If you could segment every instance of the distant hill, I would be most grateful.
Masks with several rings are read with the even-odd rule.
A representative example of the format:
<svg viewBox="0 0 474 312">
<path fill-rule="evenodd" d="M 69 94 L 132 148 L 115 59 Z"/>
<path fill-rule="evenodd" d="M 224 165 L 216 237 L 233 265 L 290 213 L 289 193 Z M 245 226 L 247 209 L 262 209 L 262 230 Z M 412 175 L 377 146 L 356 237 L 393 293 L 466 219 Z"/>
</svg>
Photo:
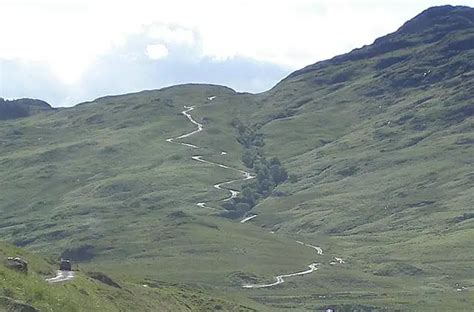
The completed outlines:
<svg viewBox="0 0 474 312">
<path fill-rule="evenodd" d="M 0 120 L 14 119 L 18 118 L 27 117 L 35 114 L 40 112 L 51 111 L 54 109 L 46 102 L 41 100 L 24 98 L 20 99 L 10 100 L 6 100 L 0 97 Z"/>
<path fill-rule="evenodd" d="M 203 303 L 210 310 L 250 307 L 258 311 L 323 310 L 328 307 L 343 311 L 401 311 L 471 310 L 474 283 L 472 238 L 474 234 L 474 96 L 474 8 L 444 5 L 426 10 L 393 33 L 378 39 L 372 44 L 294 72 L 268 91 L 260 94 L 238 93 L 224 86 L 191 84 L 98 99 L 50 114 L 40 114 L 0 124 L 0 213 L 0 236 L 19 247 L 76 258 L 82 268 L 104 272 L 134 284 L 163 285 L 185 284 L 190 290 L 242 303 L 244 307 L 223 306 L 221 302 L 188 296 L 188 311 Z M 312 263 L 319 263 L 316 273 L 289 278 L 281 285 L 262 289 L 242 289 L 242 284 L 273 283 L 275 276 L 304 270 Z M 184 107 L 195 107 L 189 113 L 204 130 L 183 138 L 198 127 L 182 114 Z M 218 189 L 219 185 L 241 191 L 238 198 L 228 199 L 229 193 Z M 256 178 L 243 182 L 240 170 L 250 171 Z M 244 224 L 224 216 L 243 217 L 257 215 Z M 146 297 L 147 286 L 133 290 Z M 321 247 L 323 255 L 307 245 Z M 209 162 L 196 162 L 196 155 Z"/>
</svg>

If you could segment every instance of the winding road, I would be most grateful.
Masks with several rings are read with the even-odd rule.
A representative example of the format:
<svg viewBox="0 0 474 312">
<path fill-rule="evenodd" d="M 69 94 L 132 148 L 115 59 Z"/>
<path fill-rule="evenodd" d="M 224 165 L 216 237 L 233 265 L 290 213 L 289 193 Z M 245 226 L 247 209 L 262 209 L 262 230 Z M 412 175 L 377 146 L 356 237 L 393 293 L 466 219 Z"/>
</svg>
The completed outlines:
<svg viewBox="0 0 474 312">
<path fill-rule="evenodd" d="M 317 270 L 318 270 L 318 267 L 319 263 L 313 263 L 308 266 L 309 268 L 308 270 L 289 274 L 279 275 L 275 277 L 276 281 L 274 283 L 264 284 L 246 284 L 241 287 L 245 288 L 266 288 L 275 286 L 284 283 L 284 278 L 299 276 L 306 275 L 312 273 Z"/>
<path fill-rule="evenodd" d="M 251 220 L 258 216 L 259 215 L 252 215 L 250 216 L 245 218 L 240 221 L 240 223 L 246 223 L 246 222 Z"/>
<path fill-rule="evenodd" d="M 212 186 L 216 189 L 229 192 L 230 196 L 222 201 L 228 201 L 237 197 L 240 192 L 236 190 L 228 188 L 224 188 L 223 186 L 236 182 L 240 181 L 244 181 L 255 178 L 251 173 L 238 169 L 230 167 L 226 165 L 214 162 L 203 159 L 203 156 L 197 155 L 190 157 L 194 160 L 203 163 L 238 172 L 244 176 L 243 178 L 219 183 Z M 178 144 L 196 149 L 200 147 L 189 143 L 181 142 L 176 142 L 176 140 L 184 139 L 189 137 L 202 131 L 204 127 L 203 125 L 195 120 L 190 113 L 196 108 L 193 106 L 184 106 L 185 110 L 181 112 L 191 123 L 197 126 L 197 129 L 190 132 L 182 135 L 175 138 L 169 138 L 165 140 L 170 143 Z M 214 208 L 208 207 L 205 202 L 201 202 L 196 204 L 198 206 L 202 208 L 210 209 L 215 210 L 219 210 Z M 210 101 L 214 100 L 217 97 L 212 96 L 207 98 Z M 226 155 L 226 152 L 221 152 L 221 155 Z"/>
<path fill-rule="evenodd" d="M 223 186 L 239 181 L 246 181 L 255 178 L 251 173 L 222 164 L 203 159 L 203 156 L 195 155 L 190 158 L 195 161 L 219 167 L 221 168 L 238 172 L 242 174 L 245 178 L 227 181 L 212 185 L 216 189 L 226 191 L 230 193 L 229 197 L 222 200 L 223 201 L 228 201 L 237 197 L 240 192 L 229 188 L 223 188 Z M 276 281 L 272 283 L 264 284 L 246 284 L 241 287 L 251 289 L 262 288 L 266 288 L 275 286 L 284 283 L 286 277 L 287 278 L 306 275 L 315 272 L 318 268 L 319 263 L 312 263 L 308 266 L 308 270 L 287 274 L 279 275 L 275 277 Z M 190 122 L 197 126 L 197 129 L 188 133 L 182 135 L 175 138 L 166 139 L 167 142 L 177 144 L 196 149 L 200 147 L 189 143 L 179 142 L 175 142 L 178 140 L 187 138 L 202 131 L 204 127 L 202 124 L 193 119 L 190 112 L 194 110 L 195 106 L 184 106 L 185 110 L 181 112 Z M 304 243 L 298 240 L 297 243 L 315 250 L 318 255 L 322 255 L 323 251 L 320 247 Z M 239 223 L 245 223 L 257 217 L 257 215 L 253 214 L 242 219 Z M 205 202 L 200 202 L 195 204 L 202 208 L 214 210 L 219 210 L 207 206 Z M 207 98 L 210 101 L 214 100 L 217 96 L 212 96 Z M 221 152 L 221 155 L 226 155 L 228 152 Z"/>
<path fill-rule="evenodd" d="M 316 250 L 318 255 L 323 255 L 323 253 L 322 248 L 321 248 L 317 246 L 312 245 L 304 243 L 300 241 L 296 241 L 297 243 L 307 247 L 312 248 Z"/>
</svg>

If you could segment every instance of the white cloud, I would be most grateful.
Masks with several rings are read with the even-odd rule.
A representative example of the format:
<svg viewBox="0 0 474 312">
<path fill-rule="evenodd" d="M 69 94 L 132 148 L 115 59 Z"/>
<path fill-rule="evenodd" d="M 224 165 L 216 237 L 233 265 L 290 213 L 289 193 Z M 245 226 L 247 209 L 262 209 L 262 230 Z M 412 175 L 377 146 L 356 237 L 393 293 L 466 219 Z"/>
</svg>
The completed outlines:
<svg viewBox="0 0 474 312">
<path fill-rule="evenodd" d="M 146 47 L 146 54 L 150 59 L 154 60 L 158 60 L 164 58 L 168 56 L 169 52 L 165 45 L 161 44 L 151 44 Z"/>
<path fill-rule="evenodd" d="M 177 26 L 173 26 L 162 24 L 154 24 L 149 27 L 148 32 L 148 36 L 153 39 L 161 40 L 161 41 L 169 44 L 186 45 L 190 46 L 195 44 L 195 36 L 193 31 Z"/>
<path fill-rule="evenodd" d="M 0 40 L 1 44 L 0 59 L 44 63 L 63 82 L 72 85 L 80 83 L 82 78 L 99 58 L 115 51 L 127 43 L 127 38 L 139 35 L 147 37 L 151 41 L 142 47 L 142 52 L 155 59 L 169 58 L 177 53 L 192 59 L 196 62 L 204 58 L 224 61 L 239 57 L 273 64 L 293 70 L 372 42 L 375 38 L 397 29 L 404 22 L 430 6 L 448 4 L 445 0 L 223 0 L 65 0 L 0 0 Z M 452 4 L 474 5 L 474 0 L 453 0 Z M 123 56 L 131 60 L 137 57 L 124 52 Z"/>
<path fill-rule="evenodd" d="M 126 41 L 108 53 L 99 55 L 94 61 L 81 75 L 78 81 L 73 84 L 65 84 L 50 70 L 49 65 L 43 62 L 37 63 L 14 61 L 0 61 L 0 96 L 7 98 L 29 97 L 44 99 L 54 106 L 69 106 L 105 95 L 126 93 L 148 89 L 156 89 L 167 86 L 186 83 L 209 83 L 227 85 L 239 91 L 256 92 L 267 90 L 289 73 L 289 70 L 267 62 L 259 62 L 249 58 L 237 57 L 230 58 L 223 61 L 217 61 L 209 57 L 202 56 L 199 41 L 193 46 L 188 46 L 183 50 L 175 46 L 168 55 L 164 57 L 169 47 L 153 42 L 144 32 L 128 37 Z"/>
</svg>

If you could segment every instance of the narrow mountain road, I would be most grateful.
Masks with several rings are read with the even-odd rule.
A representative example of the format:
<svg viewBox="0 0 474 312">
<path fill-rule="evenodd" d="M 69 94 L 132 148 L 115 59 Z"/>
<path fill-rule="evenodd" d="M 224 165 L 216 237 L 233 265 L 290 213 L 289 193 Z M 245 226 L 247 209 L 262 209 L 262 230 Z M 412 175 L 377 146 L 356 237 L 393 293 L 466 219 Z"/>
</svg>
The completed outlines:
<svg viewBox="0 0 474 312">
<path fill-rule="evenodd" d="M 244 178 L 227 181 L 212 185 L 216 189 L 226 191 L 230 193 L 230 196 L 222 201 L 228 201 L 237 197 L 240 192 L 229 188 L 223 188 L 223 186 L 239 181 L 246 181 L 255 178 L 251 173 L 222 164 L 206 160 L 200 155 L 191 156 L 192 160 L 221 168 L 238 172 L 244 176 Z M 177 137 L 166 139 L 167 142 L 177 144 L 196 149 L 200 148 L 199 147 L 190 143 L 176 142 L 176 140 L 184 139 L 200 132 L 204 129 L 203 125 L 195 120 L 190 113 L 195 107 L 184 106 L 185 110 L 181 112 L 190 122 L 197 126 L 197 129 Z M 284 283 L 286 277 L 287 278 L 310 274 L 318 270 L 319 263 L 313 263 L 309 265 L 309 269 L 304 271 L 294 273 L 279 275 L 275 277 L 276 281 L 268 284 L 247 284 L 241 287 L 251 289 L 254 288 L 266 288 L 275 286 Z M 319 247 L 304 243 L 298 240 L 297 243 L 310 248 L 315 249 L 318 255 L 322 255 L 324 251 Z M 245 223 L 259 216 L 254 214 L 243 218 L 239 223 Z M 207 206 L 205 202 L 196 203 L 197 207 L 213 210 L 219 210 Z M 207 98 L 210 102 L 215 99 L 215 96 L 212 96 Z M 226 155 L 228 152 L 221 152 L 221 155 Z"/>
<path fill-rule="evenodd" d="M 54 283 L 65 282 L 71 280 L 75 277 L 75 272 L 71 271 L 68 271 L 58 270 L 55 277 L 46 279 L 46 281 L 50 283 Z"/>
<path fill-rule="evenodd" d="M 240 221 L 240 223 L 246 223 L 246 222 L 251 220 L 258 216 L 259 215 L 252 215 L 250 216 L 245 218 Z"/>
<path fill-rule="evenodd" d="M 214 185 L 213 187 L 216 189 L 229 192 L 230 196 L 222 201 L 228 201 L 237 197 L 240 192 L 229 188 L 222 187 L 235 182 L 248 180 L 255 178 L 250 173 L 239 169 L 233 168 L 223 164 L 217 163 L 203 159 L 204 156 L 196 155 L 191 157 L 193 160 L 207 164 L 234 171 L 241 173 L 244 177 L 240 179 L 222 182 Z M 204 129 L 203 125 L 195 120 L 190 113 L 195 107 L 184 106 L 185 110 L 181 112 L 191 123 L 197 126 L 197 129 L 190 132 L 174 138 L 165 139 L 170 143 L 178 144 L 196 149 L 200 147 L 189 143 L 177 142 L 175 141 L 187 138 L 202 131 Z M 214 208 L 209 207 L 203 202 L 195 204 L 200 207 L 213 210 L 219 210 Z M 214 100 L 217 97 L 212 96 L 207 99 L 210 101 Z M 222 152 L 221 155 L 226 155 L 226 152 Z"/>
<path fill-rule="evenodd" d="M 323 253 L 322 248 L 308 244 L 306 244 L 300 241 L 296 241 L 297 243 L 307 247 L 312 248 L 316 250 L 318 255 L 322 255 Z"/>
<path fill-rule="evenodd" d="M 313 263 L 308 266 L 309 268 L 308 270 L 289 274 L 279 275 L 275 277 L 276 281 L 274 283 L 264 284 L 246 284 L 241 287 L 245 288 L 266 288 L 275 286 L 284 283 L 284 278 L 286 278 L 305 275 L 312 273 L 317 270 L 318 270 L 318 267 L 319 263 Z"/>
<path fill-rule="evenodd" d="M 201 132 L 203 129 L 203 125 L 194 120 L 190 114 L 188 113 L 193 110 L 194 110 L 194 107 L 192 107 L 184 106 L 185 110 L 181 112 L 183 115 L 187 117 L 189 121 L 198 127 L 198 129 L 186 134 L 179 136 L 180 137 L 166 139 L 167 142 L 172 143 L 178 144 L 189 147 L 194 148 L 198 148 L 198 146 L 192 144 L 180 142 L 174 142 L 175 140 L 180 139 L 186 138 L 194 134 Z"/>
<path fill-rule="evenodd" d="M 221 186 L 226 185 L 227 185 L 235 182 L 248 180 L 254 178 L 251 174 L 245 171 L 240 170 L 221 164 L 209 161 L 202 159 L 202 156 L 192 156 L 191 158 L 196 161 L 197 161 L 208 164 L 217 166 L 224 169 L 228 169 L 236 171 L 244 175 L 244 179 L 237 179 L 219 183 L 212 186 L 216 189 L 230 192 L 230 197 L 227 198 L 222 201 L 228 201 L 237 197 L 240 193 L 239 191 L 228 188 L 224 188 Z"/>
</svg>

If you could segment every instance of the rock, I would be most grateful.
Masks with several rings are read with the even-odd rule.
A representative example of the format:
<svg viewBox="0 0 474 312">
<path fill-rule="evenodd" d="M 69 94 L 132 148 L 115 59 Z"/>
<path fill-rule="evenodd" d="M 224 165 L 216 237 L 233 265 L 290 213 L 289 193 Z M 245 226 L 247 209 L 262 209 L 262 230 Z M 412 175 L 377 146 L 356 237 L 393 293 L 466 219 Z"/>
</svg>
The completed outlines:
<svg viewBox="0 0 474 312">
<path fill-rule="evenodd" d="M 23 273 L 27 273 L 28 271 L 28 262 L 25 260 L 19 257 L 8 257 L 5 262 L 5 266 L 10 269 L 12 269 Z"/>
</svg>

